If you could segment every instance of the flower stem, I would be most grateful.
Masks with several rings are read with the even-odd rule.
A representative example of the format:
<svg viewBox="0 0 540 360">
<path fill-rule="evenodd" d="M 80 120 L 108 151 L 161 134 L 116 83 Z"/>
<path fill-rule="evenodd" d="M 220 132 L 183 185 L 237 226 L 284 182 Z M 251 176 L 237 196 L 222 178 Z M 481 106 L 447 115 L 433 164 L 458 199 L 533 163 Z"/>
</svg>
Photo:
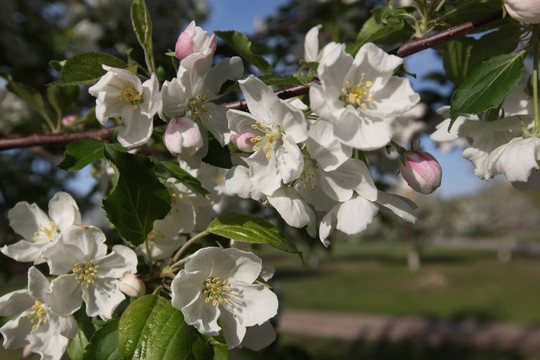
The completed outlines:
<svg viewBox="0 0 540 360">
<path fill-rule="evenodd" d="M 538 99 L 538 75 L 539 55 L 538 36 L 535 40 L 536 42 L 533 48 L 533 92 L 534 110 L 535 134 L 540 128 L 539 112 Z"/>
<path fill-rule="evenodd" d="M 210 233 L 206 230 L 196 235 L 186 242 L 177 252 L 172 259 L 174 263 L 170 266 L 171 268 L 175 266 L 177 261 L 183 252 L 192 244 L 197 240 L 205 236 Z"/>
</svg>

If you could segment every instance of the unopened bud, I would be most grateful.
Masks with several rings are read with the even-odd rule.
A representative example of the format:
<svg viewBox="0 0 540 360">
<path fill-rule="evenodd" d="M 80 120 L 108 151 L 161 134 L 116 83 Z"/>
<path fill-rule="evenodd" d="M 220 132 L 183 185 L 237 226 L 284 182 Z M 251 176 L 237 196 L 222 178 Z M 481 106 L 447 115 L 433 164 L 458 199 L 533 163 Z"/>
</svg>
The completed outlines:
<svg viewBox="0 0 540 360">
<path fill-rule="evenodd" d="M 415 151 L 413 152 L 406 152 L 401 156 L 399 166 L 401 174 L 410 187 L 417 192 L 425 194 L 433 193 L 441 184 L 442 172 L 441 167 L 435 158 L 429 153 L 421 151 Z"/>
<path fill-rule="evenodd" d="M 187 156 L 191 156 L 203 146 L 203 139 L 198 125 L 192 120 L 188 118 L 173 118 L 169 123 L 163 136 L 164 144 L 171 154 L 176 155 L 181 153 Z"/>
<path fill-rule="evenodd" d="M 253 146 L 255 145 L 251 140 L 256 137 L 256 135 L 252 133 L 245 133 L 243 134 L 237 134 L 232 136 L 231 138 L 231 142 L 240 150 L 246 152 L 252 152 L 253 150 Z"/>
<path fill-rule="evenodd" d="M 140 297 L 146 293 L 146 288 L 144 282 L 136 276 L 132 274 L 126 273 L 122 277 L 119 281 L 119 289 L 124 293 L 129 296 L 134 297 Z"/>
<path fill-rule="evenodd" d="M 179 36 L 175 48 L 175 52 L 177 57 L 180 61 L 193 53 L 214 54 L 217 46 L 217 40 L 215 35 L 211 35 L 206 31 L 196 25 L 194 20 L 187 27 Z"/>
<path fill-rule="evenodd" d="M 537 24 L 540 23 L 540 0 L 503 0 L 504 6 L 508 15 L 518 21 L 525 23 Z"/>
<path fill-rule="evenodd" d="M 69 126 L 73 124 L 77 119 L 77 116 L 75 115 L 68 115 L 62 118 L 62 124 L 65 126 Z"/>
</svg>

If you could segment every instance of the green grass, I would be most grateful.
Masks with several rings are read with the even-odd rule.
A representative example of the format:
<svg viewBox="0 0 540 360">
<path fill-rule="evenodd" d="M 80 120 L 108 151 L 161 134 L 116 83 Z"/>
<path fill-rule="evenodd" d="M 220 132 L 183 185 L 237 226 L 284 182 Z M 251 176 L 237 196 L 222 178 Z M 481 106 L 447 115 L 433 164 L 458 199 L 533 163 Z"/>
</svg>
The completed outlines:
<svg viewBox="0 0 540 360">
<path fill-rule="evenodd" d="M 399 244 L 362 243 L 357 245 L 335 243 L 330 253 L 321 253 L 321 264 L 316 270 L 303 267 L 298 257 L 264 249 L 261 254 L 267 264 L 276 267 L 276 288 L 281 291 L 283 308 L 295 309 L 401 315 L 416 315 L 447 319 L 461 318 L 510 322 L 531 325 L 540 325 L 540 258 L 514 257 L 509 263 L 503 264 L 498 261 L 494 252 L 473 250 L 452 250 L 437 248 L 425 248 L 422 254 L 422 268 L 417 272 L 412 272 L 407 269 L 405 248 Z"/>
</svg>

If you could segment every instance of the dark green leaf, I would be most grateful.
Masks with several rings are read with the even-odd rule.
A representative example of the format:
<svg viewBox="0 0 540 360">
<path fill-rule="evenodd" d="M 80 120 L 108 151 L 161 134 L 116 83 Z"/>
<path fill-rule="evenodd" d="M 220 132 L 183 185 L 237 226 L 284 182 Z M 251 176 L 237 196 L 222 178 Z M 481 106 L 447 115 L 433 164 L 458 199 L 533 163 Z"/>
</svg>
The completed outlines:
<svg viewBox="0 0 540 360">
<path fill-rule="evenodd" d="M 105 143 L 101 141 L 93 139 L 85 139 L 67 144 L 64 154 L 64 159 L 55 167 L 69 171 L 77 171 L 94 162 L 103 158 L 104 154 L 103 150 L 105 146 Z"/>
<path fill-rule="evenodd" d="M 104 53 L 92 52 L 84 52 L 69 58 L 61 70 L 61 75 L 60 79 L 50 84 L 51 85 L 61 86 L 76 85 L 92 84 L 98 81 L 106 72 L 102 66 L 103 64 L 113 67 L 122 68 L 126 68 L 127 64 L 119 58 Z"/>
<path fill-rule="evenodd" d="M 233 166 L 231 158 L 230 151 L 228 147 L 222 147 L 220 143 L 215 139 L 211 139 L 209 142 L 209 147 L 207 155 L 201 160 L 208 164 L 227 169 L 229 169 Z"/>
<path fill-rule="evenodd" d="M 182 360 L 187 359 L 204 360 L 213 358 L 213 350 L 202 339 L 199 333 L 193 327 L 186 325 L 181 311 L 174 308 L 168 301 L 163 298 L 152 295 L 146 295 L 133 302 L 121 316 L 118 329 L 119 337 L 119 350 L 125 360 Z"/>
<path fill-rule="evenodd" d="M 209 198 L 209 191 L 205 189 L 202 185 L 199 180 L 198 180 L 192 176 L 186 171 L 181 168 L 176 164 L 171 162 L 163 161 L 160 164 L 169 174 L 179 180 L 187 187 L 194 192 L 200 193 L 202 195 Z"/>
<path fill-rule="evenodd" d="M 71 360 L 83 360 L 84 352 L 85 354 L 85 349 L 89 342 L 83 331 L 79 329 L 75 337 L 71 339 L 68 347 L 67 352 Z"/>
<path fill-rule="evenodd" d="M 134 31 L 140 44 L 144 51 L 147 64 L 148 69 L 154 69 L 153 62 L 152 31 L 152 24 L 150 16 L 144 0 L 134 0 L 131 7 L 131 18 Z"/>
<path fill-rule="evenodd" d="M 452 40 L 443 45 L 444 49 L 442 57 L 446 75 L 448 79 L 458 86 L 462 83 L 470 72 L 469 65 L 472 51 L 477 40 L 465 37 L 460 39 Z"/>
<path fill-rule="evenodd" d="M 4 73 L 0 75 L 8 81 L 7 85 L 7 89 L 18 96 L 26 102 L 30 106 L 35 110 L 45 119 L 50 122 L 50 117 L 45 107 L 43 97 L 37 90 L 30 86 L 14 81 L 11 75 Z"/>
<path fill-rule="evenodd" d="M 224 215 L 213 220 L 208 227 L 208 231 L 214 234 L 228 238 L 237 241 L 252 243 L 268 244 L 278 249 L 292 253 L 298 253 L 296 246 L 292 243 L 281 233 L 279 229 L 258 216 L 235 213 Z"/>
<path fill-rule="evenodd" d="M 83 360 L 123 360 L 118 348 L 119 341 L 118 336 L 118 331 L 119 319 L 115 319 L 107 322 L 106 324 L 97 331 L 91 339 L 90 343 L 86 348 Z"/>
<path fill-rule="evenodd" d="M 484 62 L 472 71 L 462 84 L 453 94 L 451 100 L 451 117 L 454 121 L 460 114 L 479 114 L 484 112 L 493 107 L 497 106 L 503 102 L 510 92 L 517 84 L 523 75 L 524 71 L 524 66 L 523 51 L 516 54 L 506 54 L 497 56 Z"/>
<path fill-rule="evenodd" d="M 55 110 L 59 118 L 61 118 L 65 115 L 67 115 L 67 111 L 71 109 L 75 105 L 79 92 L 79 88 L 76 86 L 66 86 L 62 87 L 56 86 L 49 86 L 47 89 L 47 97 L 50 103 Z"/>
<path fill-rule="evenodd" d="M 251 47 L 251 42 L 246 35 L 237 31 L 214 31 L 214 33 L 222 39 L 244 59 L 259 69 L 261 73 L 266 75 L 271 74 L 272 69 L 270 64 L 263 57 L 252 52 Z"/>
<path fill-rule="evenodd" d="M 154 173 L 154 164 L 148 157 L 118 151 L 112 146 L 107 145 L 104 149 L 105 157 L 113 164 L 116 169 L 118 181 L 114 189 L 103 202 L 103 207 L 106 212 L 107 217 L 125 239 L 135 246 L 142 244 L 153 227 L 154 221 L 165 217 L 170 210 L 170 195 L 167 189 L 156 177 Z"/>
</svg>

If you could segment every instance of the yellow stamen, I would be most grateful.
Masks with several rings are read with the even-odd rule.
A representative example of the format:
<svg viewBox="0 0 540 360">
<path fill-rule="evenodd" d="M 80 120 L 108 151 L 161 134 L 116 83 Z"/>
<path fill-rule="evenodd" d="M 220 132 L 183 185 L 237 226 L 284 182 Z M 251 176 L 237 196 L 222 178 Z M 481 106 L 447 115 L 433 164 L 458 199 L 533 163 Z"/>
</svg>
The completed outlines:
<svg viewBox="0 0 540 360">
<path fill-rule="evenodd" d="M 346 80 L 346 87 L 342 88 L 342 94 L 339 99 L 347 105 L 353 105 L 356 109 L 360 107 L 365 110 L 369 107 L 367 106 L 375 100 L 369 95 L 369 89 L 374 83 L 370 81 L 364 81 L 366 77 L 366 73 L 362 73 L 360 82 L 353 86 L 351 80 Z"/>
<path fill-rule="evenodd" d="M 48 323 L 48 320 L 46 316 L 46 310 L 41 306 L 43 305 L 40 301 L 36 300 L 35 301 L 35 302 L 31 309 L 34 311 L 25 317 L 29 318 L 32 324 L 36 322 L 37 323 L 32 326 L 32 330 L 35 330 L 40 326 Z"/>
<path fill-rule="evenodd" d="M 99 277 L 98 273 L 99 265 L 93 265 L 93 259 L 88 261 L 84 261 L 81 265 L 80 263 L 76 263 L 74 268 L 73 273 L 78 275 L 74 278 L 80 283 L 81 286 L 85 286 L 87 289 L 90 285 L 95 283 L 95 279 Z"/>
<path fill-rule="evenodd" d="M 142 103 L 143 101 L 142 96 L 136 89 L 132 87 L 130 87 L 122 89 L 121 94 L 119 97 L 120 100 L 128 102 L 132 105 L 133 109 L 136 109 L 138 105 Z"/>
<path fill-rule="evenodd" d="M 231 295 L 232 289 L 230 284 L 227 279 L 221 280 L 220 277 L 215 277 L 211 278 L 208 278 L 205 282 L 206 291 L 205 289 L 202 294 L 206 295 L 205 303 L 212 302 L 212 305 L 216 307 L 223 303 L 228 304 L 229 300 L 234 300 L 234 295 Z"/>
</svg>

